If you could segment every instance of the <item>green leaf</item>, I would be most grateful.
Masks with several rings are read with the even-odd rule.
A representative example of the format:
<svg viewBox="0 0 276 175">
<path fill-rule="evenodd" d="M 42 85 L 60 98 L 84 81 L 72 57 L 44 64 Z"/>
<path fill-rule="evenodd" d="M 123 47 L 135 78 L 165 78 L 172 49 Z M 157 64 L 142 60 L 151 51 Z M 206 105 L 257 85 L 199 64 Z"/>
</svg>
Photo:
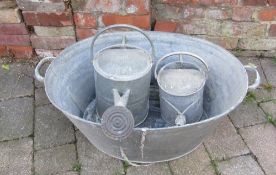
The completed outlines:
<svg viewBox="0 0 276 175">
<path fill-rule="evenodd" d="M 2 69 L 8 71 L 9 71 L 10 67 L 9 69 L 9 64 L 2 64 Z"/>
<path fill-rule="evenodd" d="M 81 170 L 81 164 L 80 163 L 76 163 L 75 165 L 74 163 L 72 170 L 76 172 L 80 172 Z"/>
<path fill-rule="evenodd" d="M 247 64 L 253 68 L 257 68 L 257 66 L 255 64 L 251 63 Z"/>
<path fill-rule="evenodd" d="M 250 103 L 255 101 L 256 99 L 256 97 L 254 93 L 249 91 L 248 93 L 247 91 L 247 94 L 244 100 L 246 103 Z"/>
<path fill-rule="evenodd" d="M 267 117 L 267 121 L 272 124 L 275 125 L 276 125 L 276 119 L 273 119 L 272 115 L 270 114 L 268 114 Z"/>
<path fill-rule="evenodd" d="M 272 59 L 272 63 L 275 64 L 276 64 L 276 57 L 275 55 Z"/>
</svg>

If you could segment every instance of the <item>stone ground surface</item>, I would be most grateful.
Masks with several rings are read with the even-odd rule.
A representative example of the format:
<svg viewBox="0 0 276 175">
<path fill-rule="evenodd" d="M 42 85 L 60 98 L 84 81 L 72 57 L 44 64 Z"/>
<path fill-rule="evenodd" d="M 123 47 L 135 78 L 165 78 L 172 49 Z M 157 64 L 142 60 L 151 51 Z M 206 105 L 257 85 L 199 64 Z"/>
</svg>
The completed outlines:
<svg viewBox="0 0 276 175">
<path fill-rule="evenodd" d="M 181 175 L 185 174 L 198 175 L 204 174 L 209 175 L 276 175 L 276 112 L 276 61 L 268 58 L 239 58 L 244 64 L 251 62 L 257 65 L 260 72 L 264 84 L 265 85 L 250 94 L 243 103 L 232 112 L 222 121 L 215 132 L 209 137 L 196 150 L 184 157 L 176 160 L 142 167 L 127 166 L 121 161 L 110 157 L 97 150 L 73 125 L 64 115 L 52 106 L 46 96 L 42 85 L 33 79 L 33 73 L 34 66 L 26 63 L 10 63 L 8 68 L 0 67 L 0 175 L 46 175 L 50 174 L 65 175 L 118 175 L 122 174 L 135 175 Z"/>
</svg>

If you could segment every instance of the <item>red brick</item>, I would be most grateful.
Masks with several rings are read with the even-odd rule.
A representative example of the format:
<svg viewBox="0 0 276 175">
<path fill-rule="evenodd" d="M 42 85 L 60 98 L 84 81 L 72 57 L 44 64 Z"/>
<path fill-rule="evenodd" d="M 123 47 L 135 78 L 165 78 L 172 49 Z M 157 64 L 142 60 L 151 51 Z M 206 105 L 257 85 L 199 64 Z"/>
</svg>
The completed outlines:
<svg viewBox="0 0 276 175">
<path fill-rule="evenodd" d="M 22 23 L 20 24 L 0 24 L 0 34 L 5 34 L 20 35 L 28 34 L 28 32 L 24 24 Z"/>
<path fill-rule="evenodd" d="M 197 1 L 192 1 L 194 2 L 198 5 L 200 5 L 213 6 L 221 4 L 228 3 L 228 1 L 226 0 L 221 0 L 217 1 L 213 0 L 195 0 Z"/>
<path fill-rule="evenodd" d="M 35 49 L 35 51 L 37 55 L 39 58 L 50 57 L 57 57 L 60 53 L 62 50 L 51 50 L 39 49 Z"/>
<path fill-rule="evenodd" d="M 74 21 L 76 26 L 81 27 L 86 27 L 91 28 L 89 27 L 96 28 L 97 26 L 96 17 L 94 16 L 90 13 L 75 13 L 74 16 Z"/>
<path fill-rule="evenodd" d="M 265 24 L 256 23 L 246 22 L 235 22 L 231 24 L 232 29 L 232 33 L 229 35 L 226 36 L 246 37 L 250 37 L 252 36 L 262 38 L 260 37 L 265 37 L 266 33 L 267 25 Z M 227 34 L 227 30 L 226 30 L 226 34 Z"/>
<path fill-rule="evenodd" d="M 233 8 L 233 12 L 232 19 L 235 21 L 252 21 L 252 17 L 254 12 L 254 7 L 235 7 Z"/>
<path fill-rule="evenodd" d="M 126 11 L 129 13 L 138 15 L 147 14 L 149 13 L 150 1 L 151 0 L 127 0 L 126 5 Z"/>
<path fill-rule="evenodd" d="M 276 37 L 276 24 L 271 24 L 271 25 L 269 29 L 269 36 Z"/>
<path fill-rule="evenodd" d="M 70 45 L 74 43 L 75 43 L 75 37 L 69 36 L 50 37 L 45 37 L 33 35 L 31 37 L 32 46 L 37 49 L 45 49 L 49 50 L 56 49 L 61 49 L 65 48 Z"/>
<path fill-rule="evenodd" d="M 155 25 L 155 26 L 154 30 L 157 31 L 171 32 L 175 32 L 177 25 L 178 24 L 174 22 L 164 21 L 157 21 Z"/>
<path fill-rule="evenodd" d="M 272 21 L 276 20 L 276 8 L 273 8 L 269 9 L 262 9 L 259 13 L 259 19 L 262 21 Z"/>
<path fill-rule="evenodd" d="M 0 45 L 21 45 L 26 46 L 30 45 L 30 39 L 28 35 L 4 35 L 0 34 Z"/>
<path fill-rule="evenodd" d="M 23 16 L 25 21 L 27 25 L 40 26 L 68 26 L 73 25 L 71 12 L 37 12 L 27 11 L 23 11 Z"/>
<path fill-rule="evenodd" d="M 190 4 L 195 4 L 199 2 L 198 0 L 162 0 L 163 3 L 174 4 L 181 4 L 185 5 Z"/>
<path fill-rule="evenodd" d="M 222 47 L 226 49 L 235 49 L 237 46 L 238 42 L 238 38 L 224 37 L 218 37 L 204 36 L 203 38 L 207 40 L 209 40 L 209 41 L 221 46 Z"/>
<path fill-rule="evenodd" d="M 12 8 L 16 7 L 16 2 L 13 0 L 3 0 L 5 1 L 1 0 L 0 3 L 0 7 L 1 9 L 4 8 L 2 9 L 6 8 L 4 9 Z"/>
<path fill-rule="evenodd" d="M 223 20 L 228 19 L 231 17 L 231 14 L 229 9 L 221 8 L 219 9 L 207 9 L 206 12 L 206 18 L 213 19 L 219 19 Z"/>
<path fill-rule="evenodd" d="M 187 16 L 192 15 L 188 12 L 185 12 L 181 6 L 164 5 L 162 4 L 163 5 L 158 5 L 154 8 L 153 15 L 157 17 L 158 20 L 167 20 L 174 19 L 176 20 L 181 19 L 186 17 L 184 16 Z"/>
<path fill-rule="evenodd" d="M 254 6 L 265 6 L 267 2 L 265 1 L 267 0 L 243 0 L 243 5 Z"/>
<path fill-rule="evenodd" d="M 0 45 L 0 57 L 5 56 L 9 55 L 8 54 L 6 47 L 7 46 Z"/>
<path fill-rule="evenodd" d="M 276 6 L 276 0 L 268 0 L 270 6 Z"/>
<path fill-rule="evenodd" d="M 98 32 L 94 29 L 82 28 L 77 28 L 76 31 L 77 39 L 80 40 L 87 38 L 91 36 L 95 35 L 96 32 Z"/>
<path fill-rule="evenodd" d="M 235 5 L 237 4 L 237 0 L 162 0 L 163 3 L 173 4 L 190 5 L 204 5 L 208 6 L 223 5 Z"/>
<path fill-rule="evenodd" d="M 107 26 L 109 25 L 116 24 L 128 24 L 136 26 L 140 28 L 146 29 L 150 29 L 150 16 L 148 15 L 137 16 L 133 15 L 124 16 L 112 14 L 104 14 L 102 18 L 103 23 Z"/>
<path fill-rule="evenodd" d="M 121 0 L 72 0 L 71 3 L 72 7 L 74 12 L 96 12 L 113 13 L 118 13 L 122 7 L 123 5 Z"/>
<path fill-rule="evenodd" d="M 14 56 L 14 58 L 20 59 L 27 58 L 32 58 L 33 56 L 33 50 L 31 46 L 7 46 L 7 49 L 10 54 Z"/>
<path fill-rule="evenodd" d="M 20 13 L 18 9 L 19 8 L 14 8 L 16 9 L 0 9 L 0 23 L 21 23 L 22 19 L 21 18 Z"/>
<path fill-rule="evenodd" d="M 177 33 L 192 34 L 202 34 L 200 35 L 207 34 L 212 34 L 213 31 L 217 33 L 219 32 L 219 30 L 215 28 L 210 32 L 209 29 L 209 27 L 205 27 L 208 25 L 206 21 L 198 20 L 194 20 L 196 21 L 187 21 L 186 23 L 180 24 L 176 31 Z M 212 24 L 209 25 L 217 26 L 217 24 L 214 25 Z"/>
<path fill-rule="evenodd" d="M 16 0 L 18 6 L 21 10 L 28 11 L 48 12 L 64 11 L 66 9 L 65 4 L 63 1 L 64 0 L 53 1 L 39 0 L 33 1 L 35 0 Z"/>
<path fill-rule="evenodd" d="M 193 17 L 199 18 L 203 18 L 205 14 L 203 13 L 205 13 L 205 9 L 204 8 L 196 7 L 187 7 L 183 9 L 182 14 L 183 14 L 183 18 L 195 18 Z"/>
</svg>

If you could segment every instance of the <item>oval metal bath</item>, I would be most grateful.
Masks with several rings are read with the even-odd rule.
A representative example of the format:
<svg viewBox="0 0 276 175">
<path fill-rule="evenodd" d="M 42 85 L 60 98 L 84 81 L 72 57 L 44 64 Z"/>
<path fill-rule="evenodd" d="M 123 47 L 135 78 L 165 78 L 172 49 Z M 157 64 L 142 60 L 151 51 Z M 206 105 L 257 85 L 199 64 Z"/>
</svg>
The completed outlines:
<svg viewBox="0 0 276 175">
<path fill-rule="evenodd" d="M 90 50 L 91 38 L 79 42 L 65 49 L 57 58 L 52 61 L 45 74 L 45 79 L 38 75 L 38 70 L 43 61 L 39 63 L 36 72 L 37 76 L 40 81 L 44 81 L 46 93 L 52 104 L 66 115 L 74 124 L 88 139 L 93 145 L 103 152 L 113 157 L 131 162 L 144 163 L 151 163 L 172 160 L 180 157 L 194 150 L 203 140 L 207 136 L 214 131 L 221 119 L 238 106 L 243 100 L 248 90 L 256 88 L 259 83 L 258 73 L 256 72 L 257 77 L 256 82 L 252 85 L 248 87 L 248 76 L 246 70 L 256 70 L 245 67 L 231 53 L 220 47 L 204 40 L 180 34 L 167 33 L 161 32 L 146 32 L 152 40 L 156 50 L 155 58 L 160 58 L 168 53 L 178 51 L 184 51 L 191 52 L 203 58 L 209 67 L 209 73 L 204 92 L 204 100 L 203 105 L 206 116 L 201 121 L 181 126 L 174 126 L 168 127 L 158 123 L 160 116 L 158 113 L 158 104 L 152 110 L 149 118 L 155 121 L 145 121 L 145 123 L 136 127 L 129 137 L 121 141 L 108 138 L 103 132 L 100 123 L 85 120 L 81 118 L 86 107 L 95 98 L 94 71 L 91 63 Z M 107 46 L 121 42 L 121 32 L 102 35 L 99 39 L 95 50 L 99 50 Z M 129 32 L 127 42 L 145 48 L 150 47 L 143 37 L 134 32 Z M 156 86 L 156 82 L 152 74 L 151 83 L 152 87 Z M 155 65 L 157 60 L 153 60 Z M 155 99 L 150 99 L 153 103 Z"/>
</svg>

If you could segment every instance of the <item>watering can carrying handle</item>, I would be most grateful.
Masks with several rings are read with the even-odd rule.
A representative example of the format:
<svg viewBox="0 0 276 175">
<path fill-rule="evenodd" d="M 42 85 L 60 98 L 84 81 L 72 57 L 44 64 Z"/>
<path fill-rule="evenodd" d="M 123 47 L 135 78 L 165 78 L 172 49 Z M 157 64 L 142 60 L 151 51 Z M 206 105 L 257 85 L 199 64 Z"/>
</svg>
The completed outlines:
<svg viewBox="0 0 276 175">
<path fill-rule="evenodd" d="M 158 69 L 160 63 L 167 58 L 172 56 L 175 55 L 183 56 L 184 55 L 188 55 L 193 57 L 197 59 L 205 66 L 207 70 L 209 70 L 208 66 L 204 60 L 202 58 L 195 54 L 190 52 L 174 52 L 170 53 L 164 56 L 157 61 L 156 64 L 154 72 L 155 77 L 157 80 L 158 73 L 157 69 Z M 181 57 L 180 57 L 181 59 L 183 58 Z"/>
<path fill-rule="evenodd" d="M 41 59 L 37 65 L 35 69 L 35 78 L 40 82 L 44 83 L 44 77 L 40 74 L 40 70 L 43 65 L 47 62 L 51 62 L 56 58 L 54 57 L 46 57 L 42 59 Z"/>
<path fill-rule="evenodd" d="M 140 33 L 145 36 L 145 37 L 149 42 L 151 46 L 152 55 L 153 59 L 155 55 L 155 51 L 153 43 L 150 38 L 144 31 L 137 27 L 131 25 L 123 24 L 117 24 L 115 25 L 111 25 L 101 30 L 97 33 L 96 34 L 93 39 L 91 45 L 91 58 L 95 57 L 94 56 L 94 48 L 95 42 L 100 35 L 106 31 L 111 29 L 118 28 L 126 28 L 131 29 Z M 123 38 L 123 42 L 125 42 L 125 38 Z"/>
<path fill-rule="evenodd" d="M 256 67 L 250 65 L 246 65 L 243 67 L 247 70 L 245 71 L 250 71 L 255 72 L 256 76 L 255 82 L 252 84 L 248 86 L 248 90 L 254 90 L 260 85 L 261 81 L 259 73 L 256 68 Z"/>
</svg>

